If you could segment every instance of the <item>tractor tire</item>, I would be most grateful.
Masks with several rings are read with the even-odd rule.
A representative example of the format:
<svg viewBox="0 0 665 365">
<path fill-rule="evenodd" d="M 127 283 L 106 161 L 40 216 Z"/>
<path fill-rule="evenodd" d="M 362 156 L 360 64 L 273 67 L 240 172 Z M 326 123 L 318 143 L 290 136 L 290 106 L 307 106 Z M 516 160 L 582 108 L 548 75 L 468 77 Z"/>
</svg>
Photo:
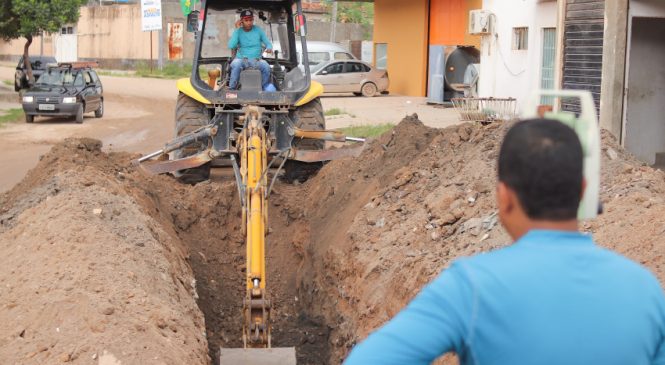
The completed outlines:
<svg viewBox="0 0 665 365">
<path fill-rule="evenodd" d="M 176 104 L 175 115 L 175 136 L 178 137 L 189 133 L 209 123 L 209 113 L 206 107 L 202 104 L 182 93 L 179 93 Z M 173 174 L 180 182 L 193 185 L 200 182 L 207 181 L 210 177 L 210 162 L 195 168 L 177 171 Z M 207 144 L 202 143 L 193 145 L 173 151 L 173 159 L 179 159 L 196 154 L 208 147 Z"/>
<path fill-rule="evenodd" d="M 309 130 L 325 130 L 325 121 L 323 109 L 319 97 L 302 106 L 297 107 L 291 115 L 292 120 L 297 128 Z M 282 179 L 289 183 L 297 181 L 302 183 L 315 174 L 322 168 L 323 162 L 307 163 L 298 161 L 288 160 L 283 167 L 285 171 Z M 325 148 L 325 141 L 320 140 L 296 139 L 293 143 L 294 147 L 304 150 L 319 150 Z"/>
</svg>

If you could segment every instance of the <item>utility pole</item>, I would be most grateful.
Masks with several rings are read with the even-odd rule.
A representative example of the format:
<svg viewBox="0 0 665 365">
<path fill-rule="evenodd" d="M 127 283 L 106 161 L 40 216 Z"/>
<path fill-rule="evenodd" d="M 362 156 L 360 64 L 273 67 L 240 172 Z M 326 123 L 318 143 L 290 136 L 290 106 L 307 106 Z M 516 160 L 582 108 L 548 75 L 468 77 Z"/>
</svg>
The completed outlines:
<svg viewBox="0 0 665 365">
<path fill-rule="evenodd" d="M 158 31 L 158 68 L 160 71 L 163 69 L 164 63 L 164 34 L 163 27 L 162 29 Z"/>
<path fill-rule="evenodd" d="M 332 10 L 332 14 L 331 18 L 332 28 L 330 42 L 335 42 L 336 40 L 336 31 L 337 19 L 338 7 L 338 3 L 337 1 L 333 1 Z"/>
</svg>

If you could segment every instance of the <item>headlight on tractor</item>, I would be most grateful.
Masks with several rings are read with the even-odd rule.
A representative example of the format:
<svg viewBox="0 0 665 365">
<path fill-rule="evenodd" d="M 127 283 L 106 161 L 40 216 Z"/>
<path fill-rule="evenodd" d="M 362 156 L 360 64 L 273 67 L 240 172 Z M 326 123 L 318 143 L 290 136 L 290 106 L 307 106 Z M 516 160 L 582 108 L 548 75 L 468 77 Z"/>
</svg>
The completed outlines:
<svg viewBox="0 0 665 365">
<path fill-rule="evenodd" d="M 34 97 L 32 96 L 24 96 L 22 99 L 23 103 L 33 103 L 34 101 Z"/>
<path fill-rule="evenodd" d="M 71 104 L 76 103 L 76 97 L 64 97 L 63 99 L 63 103 L 66 104 Z"/>
</svg>

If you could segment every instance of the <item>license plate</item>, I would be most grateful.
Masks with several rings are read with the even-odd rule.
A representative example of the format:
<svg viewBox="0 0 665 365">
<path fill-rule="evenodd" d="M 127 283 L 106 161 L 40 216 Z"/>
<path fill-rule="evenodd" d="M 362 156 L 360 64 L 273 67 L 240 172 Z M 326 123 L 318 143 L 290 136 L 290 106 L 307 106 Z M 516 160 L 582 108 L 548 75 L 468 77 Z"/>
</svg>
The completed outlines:
<svg viewBox="0 0 665 365">
<path fill-rule="evenodd" d="M 39 110 L 55 110 L 55 105 L 49 104 L 39 104 L 38 107 Z"/>
</svg>

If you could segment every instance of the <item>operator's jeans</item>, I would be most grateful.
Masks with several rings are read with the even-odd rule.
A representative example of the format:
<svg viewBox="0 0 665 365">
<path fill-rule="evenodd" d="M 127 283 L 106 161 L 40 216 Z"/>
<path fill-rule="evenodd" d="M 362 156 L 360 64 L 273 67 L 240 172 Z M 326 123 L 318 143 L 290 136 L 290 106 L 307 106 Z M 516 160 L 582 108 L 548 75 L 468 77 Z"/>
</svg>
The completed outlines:
<svg viewBox="0 0 665 365">
<path fill-rule="evenodd" d="M 258 68 L 262 75 L 262 87 L 264 90 L 266 86 L 270 81 L 270 76 L 271 70 L 269 64 L 264 60 L 242 58 L 244 59 L 236 58 L 231 62 L 230 89 L 236 89 L 238 85 L 239 80 L 241 71 L 248 68 Z"/>
</svg>

